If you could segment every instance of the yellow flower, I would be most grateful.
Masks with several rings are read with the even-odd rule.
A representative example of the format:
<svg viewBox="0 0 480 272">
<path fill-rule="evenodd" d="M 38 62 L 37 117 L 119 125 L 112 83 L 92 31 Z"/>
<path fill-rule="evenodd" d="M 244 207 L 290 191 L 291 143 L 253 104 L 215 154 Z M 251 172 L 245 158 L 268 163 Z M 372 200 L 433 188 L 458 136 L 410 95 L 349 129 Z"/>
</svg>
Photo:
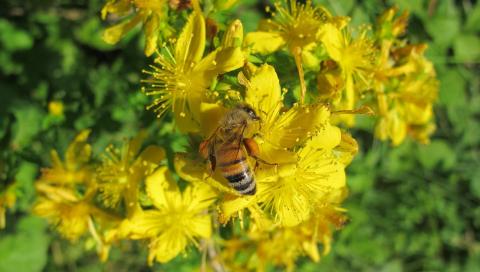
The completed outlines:
<svg viewBox="0 0 480 272">
<path fill-rule="evenodd" d="M 318 206 L 314 216 L 310 219 L 295 227 L 288 227 L 278 228 L 268 231 L 264 231 L 254 225 L 248 231 L 248 239 L 230 239 L 224 243 L 222 250 L 222 259 L 227 266 L 233 270 L 251 269 L 255 268 L 259 271 L 265 271 L 267 267 L 273 265 L 277 267 L 284 267 L 288 271 L 294 271 L 296 262 L 300 256 L 307 256 L 315 262 L 319 261 L 321 256 L 329 253 L 333 233 L 332 226 L 338 229 L 342 227 L 346 219 L 342 209 L 335 207 L 336 203 L 341 202 L 346 195 L 341 191 L 331 195 L 333 205 Z M 235 258 L 239 252 L 243 252 L 249 258 L 243 258 L 243 262 Z M 323 251 L 319 252 L 319 243 L 322 243 Z"/>
<path fill-rule="evenodd" d="M 297 1 L 285 1 L 283 5 L 278 2 L 275 3 L 276 11 L 272 14 L 274 19 L 268 19 L 260 23 L 260 31 L 248 33 L 245 39 L 245 45 L 254 52 L 258 52 L 262 54 L 267 54 L 278 50 L 285 46 L 294 57 L 298 72 L 301 88 L 301 98 L 300 102 L 303 104 L 306 91 L 306 86 L 302 64 L 308 63 L 314 65 L 319 62 L 311 52 L 317 45 L 319 41 L 319 33 L 324 24 L 331 19 L 331 15 L 322 7 L 313 6 L 311 1 L 307 0 L 305 4 L 297 4 Z"/>
<path fill-rule="evenodd" d="M 293 53 L 295 48 L 299 48 L 303 49 L 318 42 L 318 33 L 324 23 L 328 21 L 331 16 L 324 8 L 313 6 L 311 1 L 307 0 L 305 4 L 298 4 L 297 1 L 287 1 L 283 4 L 276 2 L 275 7 L 276 11 L 273 14 L 273 19 L 268 19 L 262 22 L 260 26 L 260 31 L 248 33 L 245 39 L 245 44 L 255 52 L 266 54 L 276 51 L 285 46 Z"/>
<path fill-rule="evenodd" d="M 256 196 L 257 200 L 264 209 L 271 212 L 276 222 L 284 226 L 294 226 L 308 219 L 314 212 L 317 204 L 325 202 L 324 196 L 333 190 L 345 187 L 345 178 L 344 165 L 336 159 L 331 150 L 340 143 L 340 135 L 333 127 L 320 133 L 307 142 L 305 146 L 297 152 L 298 160 L 296 164 L 291 164 L 279 165 L 276 170 L 272 166 L 257 173 L 258 192 Z M 224 211 L 230 213 L 233 211 Z"/>
<path fill-rule="evenodd" d="M 258 140 L 260 147 L 259 157 L 267 161 L 280 164 L 274 167 L 266 166 L 257 175 L 258 191 L 256 196 L 257 200 L 264 209 L 273 213 L 275 220 L 282 225 L 292 226 L 308 219 L 316 202 L 321 200 L 323 194 L 331 189 L 345 186 L 344 165 L 338 162 L 331 150 L 340 143 L 341 134 L 339 129 L 329 124 L 330 115 L 327 108 L 320 105 L 314 105 L 307 107 L 295 106 L 286 111 L 282 111 L 283 101 L 277 76 L 273 68 L 269 66 L 263 66 L 256 71 L 247 83 L 246 100 L 263 117 Z M 304 145 L 295 152 L 290 151 L 295 147 Z M 228 215 L 231 211 L 225 211 Z"/>
<path fill-rule="evenodd" d="M 104 226 L 114 224 L 119 221 L 116 217 L 106 213 L 98 208 L 93 204 L 97 191 L 96 185 L 93 181 L 93 177 L 92 168 L 90 160 L 91 154 L 91 146 L 86 142 L 90 131 L 84 130 L 78 134 L 68 147 L 65 156 L 65 162 L 61 161 L 56 151 L 52 151 L 52 168 L 44 169 L 42 174 L 35 186 L 39 197 L 33 207 L 33 212 L 39 216 L 46 218 L 51 224 L 55 226 L 61 235 L 70 240 L 76 240 L 88 231 L 97 238 L 97 246 L 100 248 L 104 246 L 96 231 L 95 224 L 99 224 Z"/>
<path fill-rule="evenodd" d="M 15 183 L 13 183 L 4 188 L 4 192 L 0 192 L 0 230 L 6 227 L 6 221 L 5 216 L 7 208 L 8 208 L 12 209 L 15 204 L 16 200 L 15 187 Z"/>
<path fill-rule="evenodd" d="M 93 205 L 92 200 L 95 194 L 95 188 L 88 188 L 83 196 L 72 188 L 67 188 L 49 185 L 41 181 L 36 184 L 37 192 L 41 195 L 37 200 L 33 208 L 33 213 L 39 216 L 46 218 L 51 224 L 55 226 L 59 233 L 67 239 L 74 241 L 84 234 L 88 231 L 92 232 L 91 226 L 95 221 L 102 225 L 113 224 L 119 221 L 117 218 L 104 212 Z"/>
<path fill-rule="evenodd" d="M 405 33 L 408 22 L 408 17 L 409 15 L 407 11 L 404 11 L 401 15 L 396 18 L 395 17 L 398 12 L 398 7 L 393 7 L 388 9 L 381 14 L 377 20 L 377 27 L 378 25 L 377 33 L 378 37 L 383 40 L 393 40 L 401 35 Z"/>
<path fill-rule="evenodd" d="M 271 233 L 262 233 L 258 236 L 250 234 L 250 236 L 257 244 L 256 257 L 259 267 L 266 268 L 269 263 L 284 267 L 289 271 L 294 271 L 295 263 L 300 256 L 308 256 L 312 261 L 317 262 L 320 260 L 320 254 L 325 255 L 329 253 L 331 240 L 333 235 L 331 228 L 332 224 L 338 228 L 342 226 L 345 218 L 338 210 L 330 206 L 318 208 L 315 217 L 300 225 L 292 228 L 285 228 L 277 229 Z M 321 254 L 317 249 L 320 242 L 323 246 L 323 251 Z"/>
<path fill-rule="evenodd" d="M 290 151 L 293 147 L 303 144 L 305 140 L 312 136 L 319 130 L 324 128 L 329 115 L 328 109 L 324 106 L 319 104 L 307 106 L 300 106 L 296 104 L 286 111 L 283 100 L 286 89 L 282 92 L 278 77 L 273 67 L 268 65 L 264 65 L 253 71 L 250 78 L 242 78 L 242 83 L 246 88 L 245 102 L 253 107 L 262 119 L 258 133 L 262 137 L 257 137 L 256 139 L 260 145 L 260 157 L 263 159 L 272 163 L 292 162 L 296 161 Z"/>
<path fill-rule="evenodd" d="M 228 44 L 218 48 L 204 57 L 205 43 L 205 21 L 201 13 L 196 11 L 191 14 L 176 43 L 173 54 L 165 47 L 155 60 L 155 65 L 151 65 L 153 70 L 146 72 L 153 78 L 143 81 L 149 85 L 144 88 L 145 94 L 156 97 L 148 109 L 153 109 L 159 117 L 170 108 L 175 115 L 176 123 L 182 132 L 198 132 L 200 128 L 199 119 L 201 102 L 205 99 L 206 92 L 213 81 L 218 75 L 238 68 L 243 65 L 244 57 L 240 47 Z"/>
<path fill-rule="evenodd" d="M 51 150 L 51 155 L 52 167 L 43 169 L 40 179 L 48 183 L 55 184 L 65 184 L 86 183 L 90 182 L 92 175 L 92 170 L 90 165 L 88 164 L 91 158 L 91 146 L 87 143 L 87 139 L 90 133 L 90 130 L 84 130 L 78 134 L 70 145 L 69 145 L 65 154 L 65 162 L 62 162 L 56 150 Z"/>
<path fill-rule="evenodd" d="M 87 232 L 91 234 L 96 244 L 98 253 L 102 260 L 107 259 L 109 245 L 104 242 L 103 233 L 97 231 L 97 226 L 101 230 L 113 227 L 119 223 L 119 219 L 115 216 L 108 213 L 102 210 L 95 205 L 95 198 L 97 194 L 97 187 L 93 177 L 92 166 L 90 161 L 91 153 L 91 146 L 86 142 L 90 131 L 84 130 L 78 134 L 68 147 L 65 156 L 65 163 L 61 161 L 56 151 L 52 151 L 52 168 L 44 169 L 41 176 L 35 185 L 38 196 L 33 208 L 33 213 L 37 215 L 45 218 L 54 226 L 61 235 L 70 240 L 75 241 Z"/>
<path fill-rule="evenodd" d="M 116 207 L 123 199 L 127 212 L 127 216 L 131 216 L 138 207 L 138 192 L 140 184 L 149 174 L 151 174 L 158 165 L 165 157 L 165 152 L 161 147 L 150 145 L 140 152 L 142 143 L 145 137 L 145 133 L 140 133 L 135 138 L 124 144 L 121 151 L 116 149 L 112 146 L 108 147 L 103 157 L 103 161 L 101 166 L 97 168 L 98 178 L 98 184 L 99 190 L 103 198 L 104 204 L 108 207 Z"/>
<path fill-rule="evenodd" d="M 109 0 L 102 9 L 101 13 L 102 19 L 106 19 L 108 14 L 114 14 L 121 17 L 130 17 L 121 22 L 106 29 L 103 34 L 104 41 L 110 44 L 115 44 L 126 34 L 133 28 L 140 23 L 143 23 L 143 27 L 145 36 L 145 47 L 144 51 L 146 56 L 150 56 L 154 53 L 161 38 L 160 35 L 169 36 L 173 31 L 167 23 L 168 1 L 164 0 Z M 135 15 L 131 16 L 132 10 Z"/>
<path fill-rule="evenodd" d="M 434 132 L 435 128 L 433 121 L 433 105 L 438 95 L 438 83 L 433 64 L 423 56 L 427 45 L 422 44 L 416 45 L 411 45 L 397 38 L 401 34 L 405 31 L 408 13 L 404 13 L 395 19 L 396 9 L 389 9 L 379 18 L 380 26 L 376 33 L 381 53 L 377 63 L 373 85 L 377 102 L 378 111 L 380 116 L 375 129 L 375 135 L 382 140 L 390 139 L 393 145 L 400 145 L 408 135 L 423 143 L 428 143 L 430 135 Z"/>
<path fill-rule="evenodd" d="M 288 226 L 296 225 L 308 219 L 317 204 L 323 202 L 323 198 L 328 192 L 345 186 L 345 180 L 344 165 L 334 152 L 333 148 L 339 145 L 341 140 L 341 130 L 329 124 L 330 114 L 327 108 L 320 105 L 303 106 L 294 106 L 284 111 L 283 97 L 275 70 L 270 66 L 264 65 L 251 73 L 250 80 L 243 75 L 240 79 L 247 88 L 245 101 L 252 106 L 261 117 L 262 121 L 256 134 L 261 135 L 255 138 L 259 144 L 260 150 L 259 157 L 267 162 L 278 164 L 274 166 L 262 165 L 256 169 L 257 194 L 253 197 L 243 196 L 238 197 L 237 193 L 227 185 L 227 181 L 217 173 L 211 177 L 208 172 L 206 165 L 180 154 L 176 158 L 175 164 L 177 172 L 183 179 L 193 182 L 207 182 L 218 189 L 234 195 L 224 199 L 222 203 L 222 221 L 227 221 L 230 217 L 247 208 L 257 221 L 262 221 L 267 228 L 270 224 L 266 220 L 272 218 L 276 224 Z"/>
<path fill-rule="evenodd" d="M 82 201 L 73 189 L 58 188 L 39 182 L 36 187 L 39 193 L 46 195 L 47 197 L 44 196 L 39 198 L 33 208 L 33 212 L 37 215 L 48 219 L 51 224 L 55 226 L 61 235 L 70 240 L 76 240 L 88 230 L 88 221 L 90 218 L 91 210 L 92 206 L 89 205 L 87 201 Z"/>
<path fill-rule="evenodd" d="M 164 263 L 169 261 L 185 250 L 189 243 L 197 244 L 197 239 L 202 238 L 207 238 L 211 236 L 211 220 L 208 210 L 210 206 L 215 200 L 216 196 L 208 185 L 202 184 L 189 185 L 181 192 L 172 177 L 167 167 L 161 167 L 146 179 L 146 187 L 147 193 L 153 204 L 154 209 L 142 211 L 137 211 L 132 218 L 125 220 L 120 227 L 116 235 L 133 239 L 150 239 L 148 261 L 151 266 L 154 260 Z"/>
<path fill-rule="evenodd" d="M 61 116 L 63 115 L 64 107 L 62 102 L 60 101 L 50 101 L 48 105 L 48 109 L 49 113 L 55 116 Z"/>
<path fill-rule="evenodd" d="M 337 63 L 341 71 L 344 87 L 344 91 L 334 96 L 333 105 L 335 110 L 354 110 L 356 106 L 357 98 L 362 90 L 367 89 L 371 84 L 373 73 L 376 52 L 372 41 L 368 38 L 365 30 L 361 31 L 358 37 L 353 38 L 345 26 L 347 21 L 338 21 L 325 24 L 320 33 L 320 38 L 330 58 Z M 349 126 L 354 126 L 354 115 L 347 114 L 345 115 L 336 115 L 336 122 L 343 122 Z M 318 83 L 323 85 L 324 81 L 323 78 L 321 77 Z M 332 87 L 337 87 L 339 84 L 332 84 Z M 319 85 L 320 92 L 324 86 Z M 331 81 L 335 82 L 334 76 Z"/>
</svg>

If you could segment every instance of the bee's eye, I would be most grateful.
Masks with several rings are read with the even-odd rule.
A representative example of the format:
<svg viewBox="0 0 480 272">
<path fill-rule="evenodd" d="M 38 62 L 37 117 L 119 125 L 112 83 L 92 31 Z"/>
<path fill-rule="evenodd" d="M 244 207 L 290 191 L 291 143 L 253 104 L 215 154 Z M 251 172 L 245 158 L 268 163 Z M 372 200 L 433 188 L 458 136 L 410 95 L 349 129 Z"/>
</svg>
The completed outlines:
<svg viewBox="0 0 480 272">
<path fill-rule="evenodd" d="M 245 110 L 253 120 L 258 120 L 259 118 L 254 110 L 250 108 L 245 108 Z"/>
</svg>

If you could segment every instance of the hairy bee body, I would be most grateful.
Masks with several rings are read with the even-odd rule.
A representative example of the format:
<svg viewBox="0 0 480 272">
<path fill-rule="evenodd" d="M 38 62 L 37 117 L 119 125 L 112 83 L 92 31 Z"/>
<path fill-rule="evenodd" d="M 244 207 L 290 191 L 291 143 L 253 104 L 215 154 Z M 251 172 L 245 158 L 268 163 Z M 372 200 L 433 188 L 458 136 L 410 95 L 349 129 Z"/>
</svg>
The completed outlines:
<svg viewBox="0 0 480 272">
<path fill-rule="evenodd" d="M 248 155 L 254 156 L 258 149 L 256 143 L 251 139 L 244 138 L 244 134 L 251 122 L 259 119 L 255 112 L 248 106 L 243 105 L 232 109 L 224 116 L 214 134 L 200 145 L 200 152 L 204 157 L 209 159 L 211 167 L 214 172 L 217 166 L 224 177 L 228 180 L 230 186 L 243 195 L 254 195 L 256 192 L 256 184 L 253 172 L 248 162 Z"/>
<path fill-rule="evenodd" d="M 218 145 L 215 151 L 216 164 L 222 174 L 229 182 L 232 187 L 241 194 L 252 195 L 256 193 L 256 185 L 254 176 L 247 159 L 247 155 L 244 147 L 243 146 L 243 142 L 231 142 Z"/>
</svg>

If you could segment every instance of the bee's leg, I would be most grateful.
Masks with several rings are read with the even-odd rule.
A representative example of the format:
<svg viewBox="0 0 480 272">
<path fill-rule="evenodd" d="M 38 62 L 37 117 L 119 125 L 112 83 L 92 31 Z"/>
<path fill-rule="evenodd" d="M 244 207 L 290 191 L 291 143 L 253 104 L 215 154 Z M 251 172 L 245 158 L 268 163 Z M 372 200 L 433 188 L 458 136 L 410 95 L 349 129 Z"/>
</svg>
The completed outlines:
<svg viewBox="0 0 480 272">
<path fill-rule="evenodd" d="M 209 140 L 204 140 L 206 141 L 201 142 L 199 146 L 199 152 L 202 157 L 206 159 L 208 159 L 208 165 L 209 173 L 208 177 L 212 177 L 214 172 L 215 172 L 216 166 L 216 158 L 214 154 L 214 143 Z"/>
<path fill-rule="evenodd" d="M 208 168 L 208 177 L 207 175 L 206 179 L 211 178 L 213 177 L 216 167 L 216 157 L 213 155 L 209 154 L 208 157 L 208 164 L 207 162 Z"/>
<path fill-rule="evenodd" d="M 247 151 L 248 155 L 252 157 L 256 157 L 258 155 L 259 151 L 259 147 L 255 140 L 252 138 L 244 138 L 243 141 L 243 143 Z"/>
<path fill-rule="evenodd" d="M 258 157 L 259 149 L 258 145 L 254 139 L 252 138 L 244 138 L 243 141 L 245 147 L 249 156 L 253 157 L 256 161 L 254 169 L 255 171 L 259 164 L 259 162 L 260 162 L 264 164 L 278 166 L 278 163 L 271 163 L 264 160 Z"/>
<path fill-rule="evenodd" d="M 238 139 L 237 137 L 236 142 L 238 142 L 238 147 L 236 156 L 237 158 L 241 150 L 243 141 L 243 135 L 247 126 L 247 124 L 248 123 L 244 122 L 240 125 L 242 126 L 241 131 L 242 132 L 238 134 Z"/>
<path fill-rule="evenodd" d="M 206 141 L 202 141 L 199 146 L 199 154 L 203 157 L 201 158 L 207 159 L 209 156 L 209 140 L 204 140 Z"/>
<path fill-rule="evenodd" d="M 211 154 L 212 155 L 209 155 L 210 168 L 211 172 L 210 174 L 213 175 L 214 171 L 215 173 L 216 165 L 216 158 L 215 156 Z"/>
</svg>

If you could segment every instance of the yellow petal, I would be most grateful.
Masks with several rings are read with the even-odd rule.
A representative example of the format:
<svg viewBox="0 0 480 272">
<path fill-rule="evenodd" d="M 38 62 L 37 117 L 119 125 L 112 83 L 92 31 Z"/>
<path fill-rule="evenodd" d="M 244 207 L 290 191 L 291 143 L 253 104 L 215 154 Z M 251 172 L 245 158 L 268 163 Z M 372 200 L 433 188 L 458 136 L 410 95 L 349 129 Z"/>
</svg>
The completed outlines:
<svg viewBox="0 0 480 272">
<path fill-rule="evenodd" d="M 211 136 L 214 131 L 218 128 L 220 120 L 224 115 L 227 109 L 223 107 L 218 103 L 201 103 L 201 112 L 200 121 L 202 125 L 201 130 L 202 135 L 205 139 L 210 136 Z"/>
<path fill-rule="evenodd" d="M 52 149 L 50 152 L 50 153 L 52 168 L 63 168 L 63 164 L 57 151 Z"/>
<path fill-rule="evenodd" d="M 341 141 L 341 131 L 338 127 L 327 124 L 322 128 L 318 130 L 316 136 L 309 141 L 306 146 L 307 148 L 316 149 L 316 150 L 321 149 L 331 150 L 335 147 L 339 145 Z"/>
<path fill-rule="evenodd" d="M 314 262 L 318 262 L 320 259 L 320 255 L 318 249 L 317 243 L 314 241 L 304 241 L 302 244 L 304 250 L 307 254 Z"/>
<path fill-rule="evenodd" d="M 107 28 L 103 33 L 102 37 L 105 42 L 109 44 L 116 44 L 122 37 L 142 20 L 142 14 L 138 13 L 134 18 L 126 20 L 120 23 L 113 26 Z"/>
<path fill-rule="evenodd" d="M 193 93 L 185 99 L 181 98 L 175 100 L 173 110 L 175 119 L 175 123 L 179 130 L 183 133 L 198 133 L 200 129 L 200 125 L 198 120 L 196 118 L 198 115 L 201 100 L 198 93 L 191 92 Z"/>
<path fill-rule="evenodd" d="M 240 47 L 229 47 L 227 48 L 220 48 L 212 52 L 200 61 L 194 68 L 192 73 L 194 78 L 193 81 L 195 85 L 200 85 L 204 87 L 203 89 L 205 89 L 211 84 L 213 79 L 220 74 L 222 74 L 239 68 L 243 66 L 244 62 L 244 55 Z"/>
<path fill-rule="evenodd" d="M 148 57 L 149 56 L 150 56 L 156 51 L 158 43 L 158 40 L 160 32 L 159 30 L 160 20 L 159 16 L 155 13 L 153 13 L 147 20 L 144 24 L 145 42 L 144 54 Z"/>
<path fill-rule="evenodd" d="M 341 142 L 337 148 L 335 148 L 335 153 L 340 161 L 345 165 L 347 165 L 351 162 L 358 151 L 358 144 L 354 138 L 348 133 L 344 132 L 342 132 L 341 138 Z"/>
<path fill-rule="evenodd" d="M 215 59 L 216 65 L 214 71 L 218 74 L 220 74 L 235 70 L 243 66 L 245 61 L 244 54 L 240 47 L 227 47 L 219 50 L 217 54 Z"/>
<path fill-rule="evenodd" d="M 202 58 L 205 46 L 205 37 L 206 33 L 205 26 L 205 21 L 203 15 L 197 12 L 193 12 L 190 16 L 187 23 L 184 27 L 177 41 L 175 48 L 175 58 L 178 64 L 181 66 L 183 65 L 186 70 L 191 68 L 190 65 L 197 62 Z"/>
<path fill-rule="evenodd" d="M 422 125 L 426 123 L 428 123 L 428 121 L 432 119 L 433 114 L 432 105 L 431 103 L 426 103 L 423 105 L 421 105 L 413 103 L 405 103 L 404 108 L 406 122 L 417 125 Z"/>
<path fill-rule="evenodd" d="M 248 209 L 253 220 L 256 228 L 262 231 L 269 231 L 273 230 L 276 226 L 272 220 L 270 219 L 266 213 L 262 211 L 258 204 L 254 204 L 256 205 L 249 205 Z"/>
<path fill-rule="evenodd" d="M 280 114 L 277 119 L 275 119 L 266 124 L 264 129 L 265 131 L 263 136 L 266 140 L 266 141 L 271 143 L 279 149 L 287 148 L 291 148 L 304 142 L 304 140 L 314 135 L 319 130 L 324 128 L 328 125 L 330 113 L 327 107 L 318 104 L 303 107 L 299 106 L 294 106 L 287 111 Z"/>
<path fill-rule="evenodd" d="M 388 130 L 389 130 L 390 137 L 392 140 L 392 144 L 396 146 L 403 142 L 406 136 L 407 131 L 407 127 L 405 122 L 398 117 L 396 116 L 395 116 L 390 119 Z"/>
<path fill-rule="evenodd" d="M 311 70 L 318 69 L 320 65 L 320 59 L 314 54 L 310 51 L 306 50 L 302 50 L 302 62 L 304 66 L 308 69 L 313 69 Z"/>
<path fill-rule="evenodd" d="M 146 179 L 146 188 L 147 194 L 157 208 L 160 208 L 168 205 L 167 198 L 165 194 L 166 191 L 176 192 L 179 193 L 179 191 L 171 174 L 168 169 L 169 168 L 165 166 L 161 167 Z"/>
<path fill-rule="evenodd" d="M 157 146 L 151 145 L 144 149 L 140 155 L 138 156 L 140 162 L 144 163 L 159 164 L 164 158 L 165 160 L 165 150 L 162 148 Z"/>
<path fill-rule="evenodd" d="M 281 90 L 278 78 L 274 68 L 269 65 L 264 65 L 258 68 L 250 79 L 248 84 L 245 99 L 247 103 L 253 107 L 262 118 L 264 122 L 269 123 L 271 120 L 265 120 L 265 115 L 275 118 L 283 105 L 282 101 Z"/>
<path fill-rule="evenodd" d="M 312 205 L 309 200 L 305 195 L 301 194 L 296 194 L 295 197 L 289 196 L 288 190 L 278 190 L 277 200 L 274 204 L 274 209 L 276 213 L 276 221 L 283 226 L 290 227 L 295 226 L 305 221 L 309 218 L 310 214 L 310 206 Z"/>
<path fill-rule="evenodd" d="M 211 223 L 211 219 L 209 215 L 203 215 L 201 216 L 197 216 L 191 219 L 190 222 L 190 231 L 192 235 L 204 238 L 208 238 L 211 237 L 212 229 Z"/>
<path fill-rule="evenodd" d="M 139 152 L 144 141 L 147 136 L 147 135 L 146 131 L 142 130 L 133 138 L 128 142 L 127 148 L 123 150 L 123 152 L 127 152 L 126 154 L 122 154 L 122 157 L 134 158 Z"/>
<path fill-rule="evenodd" d="M 229 193 L 235 195 L 239 195 L 235 190 L 228 185 L 228 181 L 224 178 L 221 175 L 218 171 L 212 175 L 209 171 L 206 163 L 189 157 L 187 153 L 176 153 L 175 156 L 174 164 L 176 172 L 181 178 L 185 180 L 193 183 L 200 182 L 204 182 L 213 187 L 223 192 Z"/>
<path fill-rule="evenodd" d="M 246 35 L 244 42 L 245 46 L 249 48 L 254 52 L 257 52 L 261 54 L 269 54 L 274 52 L 280 49 L 286 43 L 284 39 L 280 34 L 268 32 L 259 31 L 257 32 L 251 32 Z"/>
<path fill-rule="evenodd" d="M 317 79 L 317 89 L 321 98 L 327 100 L 327 101 L 332 100 L 338 100 L 341 96 L 343 88 L 344 90 L 345 83 L 340 69 L 334 68 L 329 69 L 327 68 L 318 74 Z"/>
<path fill-rule="evenodd" d="M 431 135 L 435 132 L 436 127 L 434 123 L 428 123 L 428 124 L 421 126 L 415 126 L 409 127 L 409 132 L 408 130 L 409 135 L 418 141 L 423 144 L 429 144 Z"/>
<path fill-rule="evenodd" d="M 296 177 L 302 179 L 305 185 L 314 186 L 318 186 L 320 191 L 325 191 L 324 188 L 339 188 L 345 186 L 345 176 L 344 165 L 334 156 L 334 152 L 329 147 L 336 143 L 337 146 L 340 142 L 340 131 L 334 132 L 337 129 L 333 129 L 330 133 L 329 137 L 338 137 L 338 139 L 328 139 L 327 137 L 320 135 L 314 137 L 306 143 L 305 147 L 299 151 L 299 155 L 300 159 L 298 163 L 300 170 Z M 331 143 L 324 144 L 324 141 Z"/>
<path fill-rule="evenodd" d="M 112 241 L 126 238 L 135 240 L 148 238 L 157 236 L 161 231 L 164 226 L 164 219 L 165 215 L 157 210 L 153 210 L 143 211 L 139 210 L 139 211 L 133 214 L 132 217 L 123 220 L 116 232 L 110 234 L 107 241 Z"/>
<path fill-rule="evenodd" d="M 344 45 L 343 37 L 341 31 L 334 24 L 328 23 L 321 28 L 319 34 L 320 38 L 329 56 L 334 60 L 338 62 L 341 61 L 341 49 Z"/>
<path fill-rule="evenodd" d="M 109 0 L 102 9 L 101 12 L 101 17 L 104 21 L 110 12 L 119 16 L 122 16 L 128 13 L 131 9 L 130 1 L 126 0 Z"/>
<path fill-rule="evenodd" d="M 259 152 L 259 158 L 269 163 L 276 163 L 278 164 L 291 163 L 295 162 L 297 158 L 295 153 L 284 148 L 280 147 L 276 144 L 272 143 L 268 141 L 265 141 L 260 138 L 255 138 L 259 146 L 260 151 Z"/>
<path fill-rule="evenodd" d="M 381 117 L 377 122 L 377 123 L 375 127 L 375 136 L 379 139 L 383 141 L 387 140 L 388 138 L 388 131 L 387 127 L 388 125 L 388 121 L 386 117 Z"/>
<path fill-rule="evenodd" d="M 86 142 L 91 131 L 89 130 L 83 130 L 77 135 L 72 143 L 68 147 L 65 156 L 65 161 L 67 169 L 72 170 L 77 170 L 78 167 L 90 160 L 92 150 L 90 145 Z"/>
<path fill-rule="evenodd" d="M 221 42 L 221 47 L 225 48 L 232 47 L 241 47 L 241 46 L 243 42 L 243 26 L 240 20 L 237 19 L 230 23 L 223 37 L 222 44 Z"/>
<path fill-rule="evenodd" d="M 198 211 L 198 213 L 202 213 L 206 209 L 208 209 L 210 205 L 215 201 L 217 195 L 216 194 L 212 187 L 204 183 L 195 183 L 190 185 L 184 190 L 183 195 L 183 202 L 187 203 L 189 211 Z"/>
<path fill-rule="evenodd" d="M 250 205 L 254 203 L 255 203 L 256 199 L 253 197 L 241 197 L 229 196 L 224 199 L 220 206 L 221 212 L 220 219 L 221 223 L 225 224 L 226 223 L 230 220 L 230 218 L 240 211 L 241 211 Z"/>
<path fill-rule="evenodd" d="M 162 263 L 166 263 L 175 257 L 184 250 L 187 244 L 187 238 L 183 235 L 179 235 L 177 231 L 171 230 L 173 231 L 167 231 L 163 233 L 157 238 L 152 240 L 152 241 L 149 245 L 149 252 L 148 261 L 149 265 L 152 265 L 154 260 Z"/>
</svg>

